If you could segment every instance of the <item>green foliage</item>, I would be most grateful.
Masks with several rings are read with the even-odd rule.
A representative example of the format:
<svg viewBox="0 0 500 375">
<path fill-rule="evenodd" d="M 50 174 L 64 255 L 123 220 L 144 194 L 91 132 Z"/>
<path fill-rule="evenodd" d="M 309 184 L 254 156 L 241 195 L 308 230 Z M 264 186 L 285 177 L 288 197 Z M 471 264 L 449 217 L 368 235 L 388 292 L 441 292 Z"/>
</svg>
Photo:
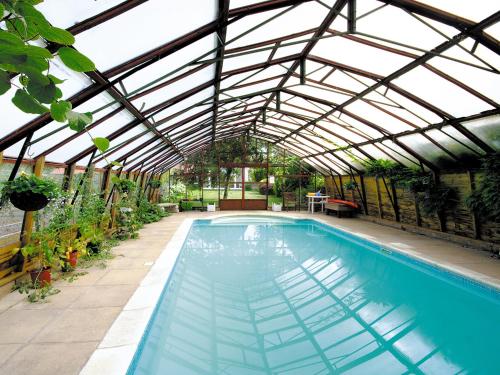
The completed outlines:
<svg viewBox="0 0 500 375">
<path fill-rule="evenodd" d="M 73 130 L 77 132 L 83 131 L 86 127 L 92 123 L 92 118 L 93 120 L 92 114 L 88 112 L 86 113 L 80 113 L 69 110 L 69 111 L 64 114 L 66 118 L 68 121 L 68 126 Z"/>
<path fill-rule="evenodd" d="M 481 168 L 484 174 L 477 187 L 466 199 L 466 203 L 469 208 L 474 211 L 480 220 L 485 221 L 490 220 L 494 222 L 500 222 L 500 153 L 496 153 L 491 155 L 485 156 L 482 160 L 482 166 Z"/>
<path fill-rule="evenodd" d="M 442 213 L 447 208 L 449 209 L 456 205 L 456 190 L 452 188 L 436 183 L 431 173 L 406 167 L 389 160 L 380 159 L 366 161 L 364 165 L 367 174 L 369 175 L 387 179 L 396 186 L 404 189 L 416 195 L 417 201 L 423 213 L 427 215 L 438 214 Z"/>
<path fill-rule="evenodd" d="M 456 205 L 456 192 L 454 188 L 433 184 L 428 187 L 426 191 L 417 194 L 417 200 L 420 207 L 423 213 L 427 215 L 437 214 L 441 214 L 445 209 L 449 209 Z"/>
<path fill-rule="evenodd" d="M 169 191 L 168 189 L 167 195 L 162 199 L 164 199 L 168 202 L 177 202 L 182 199 L 185 195 L 186 186 L 180 181 L 175 182 L 177 183 L 171 185 Z"/>
<path fill-rule="evenodd" d="M 358 185 L 356 181 L 355 180 L 351 180 L 347 182 L 343 185 L 343 186 L 345 190 L 351 191 L 356 190 L 356 189 Z"/>
<path fill-rule="evenodd" d="M 105 239 L 104 230 L 107 226 L 110 220 L 110 215 L 106 211 L 106 202 L 99 194 L 91 193 L 87 193 L 83 197 L 76 222 L 80 238 L 85 242 L 89 253 L 100 252 L 101 246 Z"/>
<path fill-rule="evenodd" d="M 181 211 L 192 211 L 192 210 L 194 206 L 192 201 L 181 201 L 180 203 L 180 207 Z"/>
<path fill-rule="evenodd" d="M 124 178 L 120 178 L 116 176 L 112 176 L 112 181 L 115 185 L 117 190 L 121 193 L 130 193 L 134 191 L 136 187 L 136 185 L 134 181 Z"/>
<path fill-rule="evenodd" d="M 149 185 L 152 189 L 156 189 L 161 187 L 161 182 L 160 180 L 156 180 L 152 179 L 149 181 Z"/>
<path fill-rule="evenodd" d="M 75 71 L 80 72 L 87 72 L 96 70 L 94 63 L 84 55 L 72 48 L 68 47 L 61 47 L 58 52 L 59 56 L 66 66 Z"/>
<path fill-rule="evenodd" d="M 163 209 L 156 204 L 150 203 L 143 195 L 138 199 L 137 206 L 136 215 L 138 220 L 143 223 L 147 224 L 148 223 L 156 222 L 169 215 L 168 213 L 165 213 Z"/>
<path fill-rule="evenodd" d="M 430 172 L 423 171 L 406 167 L 389 160 L 383 159 L 367 160 L 364 165 L 367 175 L 386 178 L 397 186 L 413 193 L 428 191 L 433 185 L 433 179 Z"/>
<path fill-rule="evenodd" d="M 47 298 L 52 295 L 58 294 L 61 290 L 55 288 L 50 285 L 46 285 L 42 287 L 38 282 L 33 283 L 27 280 L 18 280 L 13 286 L 11 291 L 17 291 L 21 294 L 27 294 L 27 300 L 32 303 L 42 302 L 46 302 Z"/>
<path fill-rule="evenodd" d="M 398 164 L 392 161 L 384 159 L 375 159 L 373 160 L 369 160 L 364 163 L 365 170 L 366 174 L 370 176 L 381 177 L 391 177 L 393 173 L 399 166 Z"/>
<path fill-rule="evenodd" d="M 109 148 L 110 144 L 109 140 L 107 138 L 97 137 L 95 138 L 94 139 L 94 143 L 98 149 L 99 151 L 104 152 Z"/>
<path fill-rule="evenodd" d="M 11 194 L 15 192 L 17 193 L 30 192 L 42 194 L 50 200 L 58 196 L 61 192 L 58 185 L 53 181 L 49 179 L 43 179 L 35 176 L 22 173 L 20 176 L 11 181 L 5 182 L 1 192 L 0 203 L 0 207 L 4 205 L 8 201 Z"/>
<path fill-rule="evenodd" d="M 65 122 L 67 119 L 67 113 L 72 109 L 72 105 L 71 103 L 67 101 L 61 100 L 62 101 L 52 103 L 50 109 L 52 118 L 56 121 L 61 122 Z"/>
<path fill-rule="evenodd" d="M 68 121 L 67 126 L 76 131 L 81 131 L 92 122 L 92 115 L 88 113 L 84 114 L 73 112 L 70 103 L 62 100 L 63 94 L 59 86 L 64 81 L 50 74 L 50 66 L 57 54 L 64 64 L 72 70 L 79 72 L 88 72 L 96 69 L 94 63 L 87 57 L 72 47 L 75 42 L 74 36 L 68 31 L 51 25 L 42 13 L 35 6 L 44 0 L 0 0 L 0 57 L 0 95 L 6 94 L 13 86 L 18 88 L 12 98 L 13 104 L 23 112 L 42 115 L 49 112 L 54 120 L 60 122 Z M 97 140 L 96 147 L 103 152 L 103 141 Z M 57 51 L 54 55 L 48 46 L 56 46 Z"/>
</svg>

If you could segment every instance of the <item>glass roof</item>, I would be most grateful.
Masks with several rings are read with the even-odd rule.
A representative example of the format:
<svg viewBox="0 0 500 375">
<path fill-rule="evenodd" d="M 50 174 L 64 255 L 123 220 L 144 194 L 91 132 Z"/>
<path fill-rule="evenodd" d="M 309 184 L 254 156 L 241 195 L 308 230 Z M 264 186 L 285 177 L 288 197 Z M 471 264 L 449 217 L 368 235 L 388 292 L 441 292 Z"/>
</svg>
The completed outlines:
<svg viewBox="0 0 500 375">
<path fill-rule="evenodd" d="M 500 150 L 500 46 L 500 12 L 497 2 L 486 0 L 454 2 L 442 0 L 399 1 L 371 0 L 356 1 L 336 0 L 192 0 L 188 2 L 138 1 L 46 0 L 37 6 L 55 26 L 67 28 L 76 35 L 75 47 L 95 61 L 97 72 L 88 75 L 72 72 L 56 61 L 53 74 L 66 80 L 62 86 L 65 97 L 80 111 L 92 111 L 95 120 L 84 132 L 76 133 L 44 116 L 23 114 L 10 101 L 11 94 L 0 96 L 1 115 L 0 148 L 5 157 L 18 158 L 27 138 L 26 159 L 44 155 L 48 161 L 83 164 L 93 162 L 99 167 L 111 167 L 111 161 L 123 162 L 125 170 L 164 170 L 182 162 L 186 156 L 220 139 L 245 135 L 266 140 L 295 154 L 323 173 L 344 173 L 362 168 L 361 160 L 369 158 L 388 158 L 409 166 L 422 166 L 435 170 L 466 158 Z M 90 137 L 107 137 L 112 143 L 105 155 L 97 153 Z M 102 85 L 102 80 L 112 82 L 109 88 L 91 93 Z"/>
</svg>

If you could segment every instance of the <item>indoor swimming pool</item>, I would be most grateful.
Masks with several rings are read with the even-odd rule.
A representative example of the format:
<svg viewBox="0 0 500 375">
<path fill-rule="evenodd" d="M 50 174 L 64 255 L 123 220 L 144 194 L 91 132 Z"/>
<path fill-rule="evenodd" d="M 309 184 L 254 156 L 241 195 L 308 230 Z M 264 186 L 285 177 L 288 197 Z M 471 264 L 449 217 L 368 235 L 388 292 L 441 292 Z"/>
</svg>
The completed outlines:
<svg viewBox="0 0 500 375">
<path fill-rule="evenodd" d="M 241 217 L 194 221 L 129 368 L 128 374 L 308 374 L 496 374 L 500 373 L 498 350 L 500 342 L 500 293 L 492 287 L 486 286 L 404 255 L 399 252 L 312 220 Z"/>
</svg>

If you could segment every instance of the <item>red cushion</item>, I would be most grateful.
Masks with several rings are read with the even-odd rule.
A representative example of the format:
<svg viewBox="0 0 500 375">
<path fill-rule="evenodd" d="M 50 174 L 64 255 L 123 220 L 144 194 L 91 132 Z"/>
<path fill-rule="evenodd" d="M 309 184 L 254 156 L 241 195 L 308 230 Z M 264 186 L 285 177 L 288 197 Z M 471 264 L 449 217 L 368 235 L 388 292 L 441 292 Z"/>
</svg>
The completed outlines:
<svg viewBox="0 0 500 375">
<path fill-rule="evenodd" d="M 358 208 L 360 206 L 356 203 L 351 201 L 347 201 L 338 199 L 329 198 L 328 201 L 328 203 L 335 203 L 344 204 L 350 206 L 354 208 Z"/>
</svg>

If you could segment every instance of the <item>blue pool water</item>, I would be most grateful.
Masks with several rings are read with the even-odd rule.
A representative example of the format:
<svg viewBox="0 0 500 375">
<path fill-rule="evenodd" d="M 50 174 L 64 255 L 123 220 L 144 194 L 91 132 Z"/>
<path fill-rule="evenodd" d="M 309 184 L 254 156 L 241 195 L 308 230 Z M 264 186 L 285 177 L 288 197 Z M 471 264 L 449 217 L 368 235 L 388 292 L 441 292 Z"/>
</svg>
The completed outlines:
<svg viewBox="0 0 500 375">
<path fill-rule="evenodd" d="M 239 374 L 284 374 L 289 375 L 338 374 L 500 374 L 500 293 L 494 290 L 408 258 L 396 252 L 383 250 L 377 245 L 311 220 L 284 220 L 249 217 L 243 218 L 195 221 L 129 370 L 129 374 Z"/>
</svg>

